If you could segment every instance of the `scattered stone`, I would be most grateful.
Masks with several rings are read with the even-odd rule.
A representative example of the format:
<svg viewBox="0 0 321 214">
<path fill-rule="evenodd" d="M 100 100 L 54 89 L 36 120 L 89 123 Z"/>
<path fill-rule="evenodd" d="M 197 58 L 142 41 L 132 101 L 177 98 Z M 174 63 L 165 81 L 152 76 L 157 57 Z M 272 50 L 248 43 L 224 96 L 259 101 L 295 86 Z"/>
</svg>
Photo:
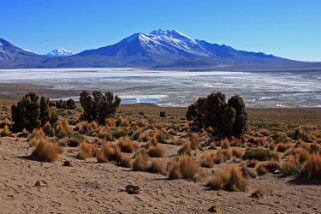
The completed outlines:
<svg viewBox="0 0 321 214">
<path fill-rule="evenodd" d="M 125 188 L 126 192 L 130 194 L 139 194 L 140 188 L 137 186 L 131 185 L 127 185 Z"/>
<path fill-rule="evenodd" d="M 72 166 L 71 162 L 66 160 L 65 162 L 64 160 L 63 166 L 71 167 Z"/>
<path fill-rule="evenodd" d="M 35 184 L 36 187 L 47 187 L 48 185 L 48 183 L 46 181 L 42 180 L 38 180 Z"/>
</svg>

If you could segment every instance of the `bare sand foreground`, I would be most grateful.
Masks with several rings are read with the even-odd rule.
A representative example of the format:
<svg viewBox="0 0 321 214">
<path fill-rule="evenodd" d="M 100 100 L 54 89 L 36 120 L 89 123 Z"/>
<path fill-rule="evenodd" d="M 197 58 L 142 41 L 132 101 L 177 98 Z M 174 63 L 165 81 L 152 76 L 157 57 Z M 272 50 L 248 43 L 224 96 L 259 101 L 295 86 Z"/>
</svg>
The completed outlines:
<svg viewBox="0 0 321 214">
<path fill-rule="evenodd" d="M 77 148 L 66 148 L 60 159 L 54 163 L 44 163 L 26 159 L 30 154 L 32 150 L 26 140 L 6 137 L 1 139 L 0 152 L 1 161 L 0 170 L 0 195 L 1 213 L 205 213 L 214 203 L 222 209 L 223 213 L 320 213 L 321 207 L 320 199 L 321 191 L 321 185 L 310 183 L 296 183 L 293 177 L 279 179 L 276 175 L 269 174 L 250 180 L 249 190 L 262 185 L 267 191 L 265 198 L 259 199 L 250 197 L 250 191 L 245 192 L 209 191 L 200 183 L 184 180 L 168 180 L 165 176 L 143 172 L 136 172 L 115 165 L 111 163 L 99 163 L 93 158 L 85 161 L 76 159 Z M 128 184 L 138 185 L 141 189 L 140 194 L 132 195 L 122 191 Z M 36 181 L 46 181 L 47 186 L 39 187 L 35 186 Z M 69 167 L 62 166 L 65 160 L 69 160 L 73 166 Z M 166 150 L 175 153 L 175 146 Z"/>
</svg>

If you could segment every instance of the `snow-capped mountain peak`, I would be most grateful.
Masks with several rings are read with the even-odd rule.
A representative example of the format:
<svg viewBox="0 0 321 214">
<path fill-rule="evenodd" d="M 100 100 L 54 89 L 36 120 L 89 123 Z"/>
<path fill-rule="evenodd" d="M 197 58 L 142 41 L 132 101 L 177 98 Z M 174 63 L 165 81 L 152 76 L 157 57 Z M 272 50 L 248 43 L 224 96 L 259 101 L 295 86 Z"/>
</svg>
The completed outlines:
<svg viewBox="0 0 321 214">
<path fill-rule="evenodd" d="M 55 49 L 48 53 L 47 56 L 53 56 L 51 57 L 60 56 L 70 56 L 74 55 L 73 52 L 70 51 L 63 48 L 57 48 L 59 49 Z"/>
</svg>

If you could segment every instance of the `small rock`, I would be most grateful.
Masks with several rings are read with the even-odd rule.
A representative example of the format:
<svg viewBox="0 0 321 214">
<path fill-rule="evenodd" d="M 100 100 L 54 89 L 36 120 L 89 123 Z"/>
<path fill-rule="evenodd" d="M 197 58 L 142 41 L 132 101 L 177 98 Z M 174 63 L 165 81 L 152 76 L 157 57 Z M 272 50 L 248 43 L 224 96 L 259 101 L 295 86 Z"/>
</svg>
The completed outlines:
<svg viewBox="0 0 321 214">
<path fill-rule="evenodd" d="M 42 180 L 38 180 L 35 184 L 36 187 L 47 187 L 48 185 L 48 183 L 46 181 Z"/>
<path fill-rule="evenodd" d="M 126 192 L 130 194 L 139 194 L 139 192 L 140 190 L 138 186 L 131 185 L 127 185 L 125 188 Z"/>
<path fill-rule="evenodd" d="M 66 160 L 65 162 L 64 160 L 63 166 L 71 167 L 72 166 L 71 162 Z"/>
</svg>

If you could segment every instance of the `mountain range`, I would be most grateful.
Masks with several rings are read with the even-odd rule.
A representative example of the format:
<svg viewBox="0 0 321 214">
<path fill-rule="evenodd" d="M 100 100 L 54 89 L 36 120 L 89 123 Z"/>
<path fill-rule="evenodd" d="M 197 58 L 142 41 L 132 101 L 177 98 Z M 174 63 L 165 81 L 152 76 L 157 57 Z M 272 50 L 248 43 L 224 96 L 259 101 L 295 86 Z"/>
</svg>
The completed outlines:
<svg viewBox="0 0 321 214">
<path fill-rule="evenodd" d="M 151 32 L 147 34 L 143 33 L 136 33 L 126 38 L 115 44 L 96 49 L 86 50 L 74 55 L 70 52 L 64 49 L 58 49 L 54 50 L 45 56 L 32 53 L 17 47 L 3 39 L 0 39 L 0 68 L 61 68 L 84 67 L 126 67 L 137 68 L 160 69 L 202 70 L 214 69 L 219 70 L 258 70 L 256 71 L 264 70 L 268 71 L 279 70 L 287 70 L 316 69 L 321 68 L 321 63 L 316 63 L 302 62 L 283 58 L 259 52 L 253 52 L 237 50 L 229 46 L 214 44 L 201 40 L 193 39 L 175 30 L 164 30 L 160 29 Z"/>
</svg>

